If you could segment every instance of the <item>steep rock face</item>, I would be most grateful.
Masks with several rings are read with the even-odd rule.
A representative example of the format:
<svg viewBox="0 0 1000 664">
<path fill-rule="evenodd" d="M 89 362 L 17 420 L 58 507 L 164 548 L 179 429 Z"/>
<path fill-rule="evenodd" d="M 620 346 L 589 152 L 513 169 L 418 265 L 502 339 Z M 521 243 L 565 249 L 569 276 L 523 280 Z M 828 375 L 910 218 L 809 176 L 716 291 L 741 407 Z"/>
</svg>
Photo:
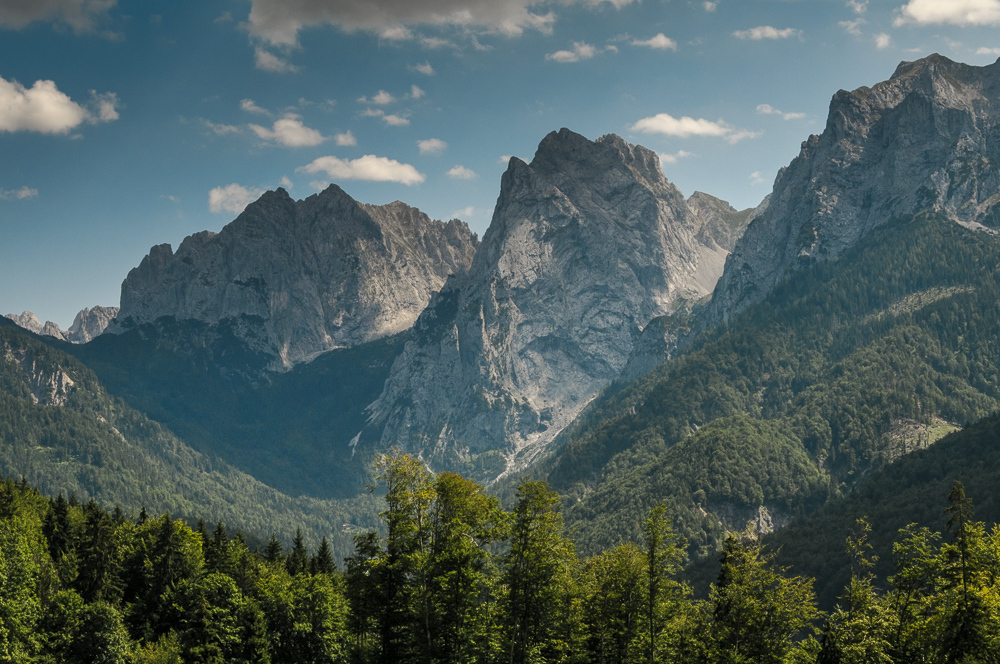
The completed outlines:
<svg viewBox="0 0 1000 664">
<path fill-rule="evenodd" d="M 122 285 L 121 310 L 109 329 L 117 333 L 165 316 L 217 325 L 225 321 L 253 350 L 274 356 L 273 368 L 287 368 L 332 348 L 348 347 L 409 328 L 449 274 L 463 272 L 470 264 L 479 241 L 463 221 L 438 222 L 416 209 L 399 202 L 378 206 L 358 203 L 334 184 L 322 193 L 294 202 L 283 188 L 265 194 L 218 234 L 206 231 L 187 237 L 174 253 L 169 245 L 154 246 L 138 267 L 132 270 Z"/>
<path fill-rule="evenodd" d="M 66 340 L 65 334 L 57 324 L 49 320 L 43 325 L 34 313 L 30 311 L 25 311 L 20 314 L 6 314 L 5 317 L 11 320 L 24 329 L 39 335 L 50 336 L 57 338 L 61 340 Z"/>
<path fill-rule="evenodd" d="M 704 245 L 695 237 L 705 224 L 692 214 L 679 190 L 664 178 L 655 153 L 610 134 L 594 142 L 565 129 L 544 138 L 530 164 L 512 158 L 504 175 L 492 223 L 468 273 L 451 279 L 417 322 L 413 338 L 395 364 L 380 399 L 371 406 L 371 427 L 360 440 L 403 447 L 439 468 L 458 468 L 487 480 L 528 463 L 622 369 L 643 326 L 653 318 L 671 312 L 681 302 L 709 294 L 722 268 L 720 260 L 713 274 L 703 269 Z"/>
<path fill-rule="evenodd" d="M 66 339 L 74 343 L 86 343 L 103 333 L 118 313 L 119 307 L 110 307 L 96 306 L 92 308 L 85 308 L 77 314 L 72 324 L 65 334 Z"/>
<path fill-rule="evenodd" d="M 957 222 L 973 228 L 1000 228 L 1000 62 L 982 68 L 957 63 L 935 54 L 918 61 L 901 63 L 890 80 L 849 92 L 841 90 L 833 98 L 825 131 L 804 141 L 799 156 L 778 174 L 767 210 L 747 228 L 728 260 L 703 324 L 709 325 L 728 318 L 754 302 L 760 301 L 788 272 L 809 261 L 834 259 L 873 229 L 894 219 L 928 208 L 944 212 Z"/>
</svg>

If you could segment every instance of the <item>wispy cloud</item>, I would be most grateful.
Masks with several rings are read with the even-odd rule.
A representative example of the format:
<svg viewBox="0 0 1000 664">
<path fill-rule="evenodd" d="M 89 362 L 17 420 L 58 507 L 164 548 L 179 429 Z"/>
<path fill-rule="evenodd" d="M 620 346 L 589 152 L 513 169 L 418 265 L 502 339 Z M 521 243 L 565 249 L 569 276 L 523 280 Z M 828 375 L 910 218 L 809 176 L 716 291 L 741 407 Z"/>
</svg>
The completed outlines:
<svg viewBox="0 0 1000 664">
<path fill-rule="evenodd" d="M 733 36 L 743 40 L 750 40 L 752 41 L 785 39 L 795 37 L 801 38 L 802 30 L 791 28 L 778 29 L 771 26 L 759 26 L 746 30 L 739 30 L 732 33 Z"/>
<path fill-rule="evenodd" d="M 447 148 L 447 144 L 445 141 L 435 138 L 416 141 L 421 154 L 439 154 Z"/>
<path fill-rule="evenodd" d="M 976 51 L 977 55 L 983 55 L 1000 56 L 1000 48 L 992 47 L 994 48 L 986 47 L 981 47 Z"/>
<path fill-rule="evenodd" d="M 364 111 L 363 115 L 367 117 L 376 117 L 382 119 L 388 126 L 406 126 L 410 124 L 409 118 L 396 114 L 387 114 L 381 109 L 375 109 L 369 108 Z"/>
<path fill-rule="evenodd" d="M 117 4 L 116 0 L 31 0 L 27 2 L 0 2 L 0 27 L 19 30 L 35 22 L 43 21 L 69 25 L 76 34 L 94 33 L 98 25 L 107 15 L 110 10 Z"/>
<path fill-rule="evenodd" d="M 600 51 L 593 46 L 585 42 L 574 42 L 572 50 L 560 50 L 546 55 L 544 59 L 561 63 L 570 63 L 593 58 Z"/>
<path fill-rule="evenodd" d="M 0 189 L 0 200 L 21 200 L 33 198 L 38 196 L 38 190 L 23 185 L 21 188 L 13 190 Z"/>
<path fill-rule="evenodd" d="M 266 115 L 270 115 L 269 111 L 259 106 L 251 99 L 243 99 L 240 103 L 240 108 L 247 112 Z"/>
<path fill-rule="evenodd" d="M 296 73 L 300 69 L 286 60 L 258 46 L 255 50 L 255 67 L 260 70 L 277 73 Z"/>
<path fill-rule="evenodd" d="M 220 136 L 231 134 L 240 133 L 241 131 L 240 127 L 232 125 L 214 123 L 206 119 L 207 120 L 203 120 L 205 127 L 213 133 Z"/>
<path fill-rule="evenodd" d="M 400 183 L 408 186 L 421 183 L 425 180 L 425 176 L 412 166 L 389 158 L 372 155 L 366 155 L 357 159 L 342 159 L 332 156 L 321 157 L 296 170 L 311 173 L 325 172 L 330 178 L 341 179 Z"/>
<path fill-rule="evenodd" d="M 347 131 L 347 132 L 335 134 L 334 138 L 336 145 L 344 147 L 355 146 L 357 145 L 357 140 L 351 131 Z"/>
<path fill-rule="evenodd" d="M 752 185 L 760 185 L 767 184 L 767 179 L 761 171 L 755 171 L 749 175 L 749 179 Z"/>
<path fill-rule="evenodd" d="M 702 118 L 697 119 L 687 116 L 676 118 L 666 113 L 656 115 L 641 119 L 629 128 L 633 131 L 649 134 L 658 134 L 680 138 L 685 138 L 694 136 L 722 138 L 733 144 L 743 140 L 760 136 L 761 132 L 739 129 L 728 124 L 721 120 L 715 122 Z"/>
<path fill-rule="evenodd" d="M 705 1 L 701 4 L 706 12 L 715 12 L 719 3 L 718 1 Z"/>
<path fill-rule="evenodd" d="M 756 108 L 756 112 L 759 114 L 780 116 L 785 120 L 794 120 L 806 118 L 806 113 L 796 112 L 784 112 L 777 109 L 768 104 L 759 104 Z"/>
<path fill-rule="evenodd" d="M 675 164 L 681 159 L 690 157 L 695 155 L 693 153 L 681 150 L 676 153 L 657 153 L 662 165 L 663 163 L 670 164 Z"/>
<path fill-rule="evenodd" d="M 435 75 L 435 71 L 429 62 L 423 62 L 425 63 L 408 66 L 408 69 L 427 76 L 431 76 Z"/>
</svg>

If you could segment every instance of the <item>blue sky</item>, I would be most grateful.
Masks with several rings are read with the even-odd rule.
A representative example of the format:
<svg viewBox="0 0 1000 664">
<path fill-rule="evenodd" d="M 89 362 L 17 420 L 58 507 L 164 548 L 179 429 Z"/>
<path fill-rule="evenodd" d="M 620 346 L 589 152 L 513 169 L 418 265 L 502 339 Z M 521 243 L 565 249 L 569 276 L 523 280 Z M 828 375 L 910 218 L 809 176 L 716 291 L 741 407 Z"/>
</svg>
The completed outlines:
<svg viewBox="0 0 1000 664">
<path fill-rule="evenodd" d="M 755 205 L 768 193 L 777 170 L 791 160 L 809 134 L 822 131 L 832 93 L 887 79 L 898 63 L 937 52 L 968 64 L 990 64 L 1000 55 L 1000 0 L 668 0 L 198 0 L 0 0 L 0 313 L 31 311 L 66 328 L 83 306 L 117 305 L 121 281 L 155 243 L 177 244 L 193 231 L 221 229 L 259 192 L 284 185 L 294 198 L 304 198 L 333 181 L 362 202 L 406 201 L 438 219 L 461 218 L 482 235 L 490 221 L 507 155 L 530 159 L 544 134 L 565 126 L 592 139 L 611 132 L 661 153 L 664 174 L 687 195 L 701 189 L 743 208 Z"/>
</svg>

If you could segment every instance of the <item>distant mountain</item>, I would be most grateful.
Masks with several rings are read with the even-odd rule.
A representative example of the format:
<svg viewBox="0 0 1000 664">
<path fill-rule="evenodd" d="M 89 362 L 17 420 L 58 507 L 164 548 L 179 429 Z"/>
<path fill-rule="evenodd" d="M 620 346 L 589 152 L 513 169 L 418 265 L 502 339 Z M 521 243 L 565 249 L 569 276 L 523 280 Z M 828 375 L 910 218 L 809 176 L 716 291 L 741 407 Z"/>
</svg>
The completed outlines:
<svg viewBox="0 0 1000 664">
<path fill-rule="evenodd" d="M 831 101 L 827 123 L 822 135 L 811 136 L 803 143 L 800 154 L 777 177 L 767 210 L 751 225 L 735 247 L 700 327 L 704 328 L 728 318 L 765 297 L 789 273 L 817 260 L 834 260 L 872 230 L 895 219 L 907 218 L 919 211 L 934 210 L 969 228 L 1000 229 L 1000 144 L 994 139 L 1000 129 L 1000 62 L 984 67 L 967 66 L 936 54 L 917 61 L 901 63 L 890 79 L 870 87 L 837 92 Z"/>
<path fill-rule="evenodd" d="M 206 231 L 187 237 L 174 253 L 169 245 L 155 246 L 122 284 L 121 311 L 108 331 L 119 333 L 168 317 L 176 321 L 191 321 L 223 329 L 247 346 L 250 351 L 268 357 L 268 368 L 285 370 L 329 350 L 357 345 L 408 329 L 449 275 L 464 272 L 470 264 L 479 241 L 463 221 L 453 220 L 444 224 L 405 204 L 371 205 L 359 203 L 333 184 L 322 193 L 294 202 L 283 188 L 265 194 L 217 234 Z"/>
<path fill-rule="evenodd" d="M 69 330 L 64 331 L 55 323 L 48 321 L 42 325 L 36 315 L 29 311 L 25 311 L 21 314 L 6 314 L 5 317 L 23 328 L 36 334 L 53 337 L 57 339 L 79 344 L 86 343 L 103 332 L 118 313 L 118 307 L 108 307 L 96 306 L 92 308 L 85 308 L 77 314 Z"/>
<path fill-rule="evenodd" d="M 514 157 L 503 177 L 493 219 L 468 273 L 452 278 L 419 319 L 412 338 L 394 366 L 379 400 L 371 406 L 372 421 L 361 437 L 361 445 L 396 446 L 420 455 L 435 467 L 457 469 L 487 480 L 524 466 L 545 451 L 557 433 L 622 370 L 643 327 L 651 320 L 710 294 L 721 272 L 724 258 L 747 217 L 714 198 L 699 196 L 694 213 L 677 188 L 663 176 L 655 153 L 610 134 L 593 142 L 564 128 L 543 138 L 530 165 Z"/>
</svg>

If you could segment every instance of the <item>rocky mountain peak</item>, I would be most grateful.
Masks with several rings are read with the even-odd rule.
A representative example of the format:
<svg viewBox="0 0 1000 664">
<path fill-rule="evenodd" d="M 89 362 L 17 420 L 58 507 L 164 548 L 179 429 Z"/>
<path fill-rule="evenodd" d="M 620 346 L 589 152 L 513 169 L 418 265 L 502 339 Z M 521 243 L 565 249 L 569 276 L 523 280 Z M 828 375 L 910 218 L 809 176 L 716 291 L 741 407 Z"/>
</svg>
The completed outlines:
<svg viewBox="0 0 1000 664">
<path fill-rule="evenodd" d="M 767 210 L 747 228 L 730 256 L 703 324 L 708 325 L 726 318 L 766 296 L 779 280 L 808 261 L 834 259 L 876 227 L 923 210 L 935 210 L 970 228 L 1000 228 L 1000 152 L 994 137 L 1000 128 L 1000 64 L 976 67 L 954 62 L 937 54 L 917 61 L 901 63 L 892 78 L 870 87 L 836 93 L 831 103 L 827 124 L 822 134 L 806 139 L 799 154 L 777 177 Z"/>
<path fill-rule="evenodd" d="M 479 241 L 462 221 L 442 223 L 405 204 L 368 205 L 357 202 L 335 184 L 321 192 L 295 202 L 282 187 L 264 194 L 217 234 L 206 231 L 187 237 L 174 253 L 168 244 L 153 247 L 137 268 L 131 271 L 122 286 L 121 310 L 110 330 L 120 332 L 167 317 L 229 327 L 253 350 L 274 357 L 273 368 L 287 368 L 332 348 L 354 345 L 409 328 L 448 275 L 468 269 Z"/>
<path fill-rule="evenodd" d="M 77 314 L 69 330 L 64 331 L 54 322 L 48 321 L 43 325 L 33 312 L 25 311 L 20 314 L 6 314 L 4 317 L 12 321 L 22 328 L 39 335 L 52 337 L 73 343 L 86 343 L 103 332 L 114 318 L 118 311 L 118 307 L 106 307 L 96 306 L 92 309 L 86 307 Z"/>
</svg>

